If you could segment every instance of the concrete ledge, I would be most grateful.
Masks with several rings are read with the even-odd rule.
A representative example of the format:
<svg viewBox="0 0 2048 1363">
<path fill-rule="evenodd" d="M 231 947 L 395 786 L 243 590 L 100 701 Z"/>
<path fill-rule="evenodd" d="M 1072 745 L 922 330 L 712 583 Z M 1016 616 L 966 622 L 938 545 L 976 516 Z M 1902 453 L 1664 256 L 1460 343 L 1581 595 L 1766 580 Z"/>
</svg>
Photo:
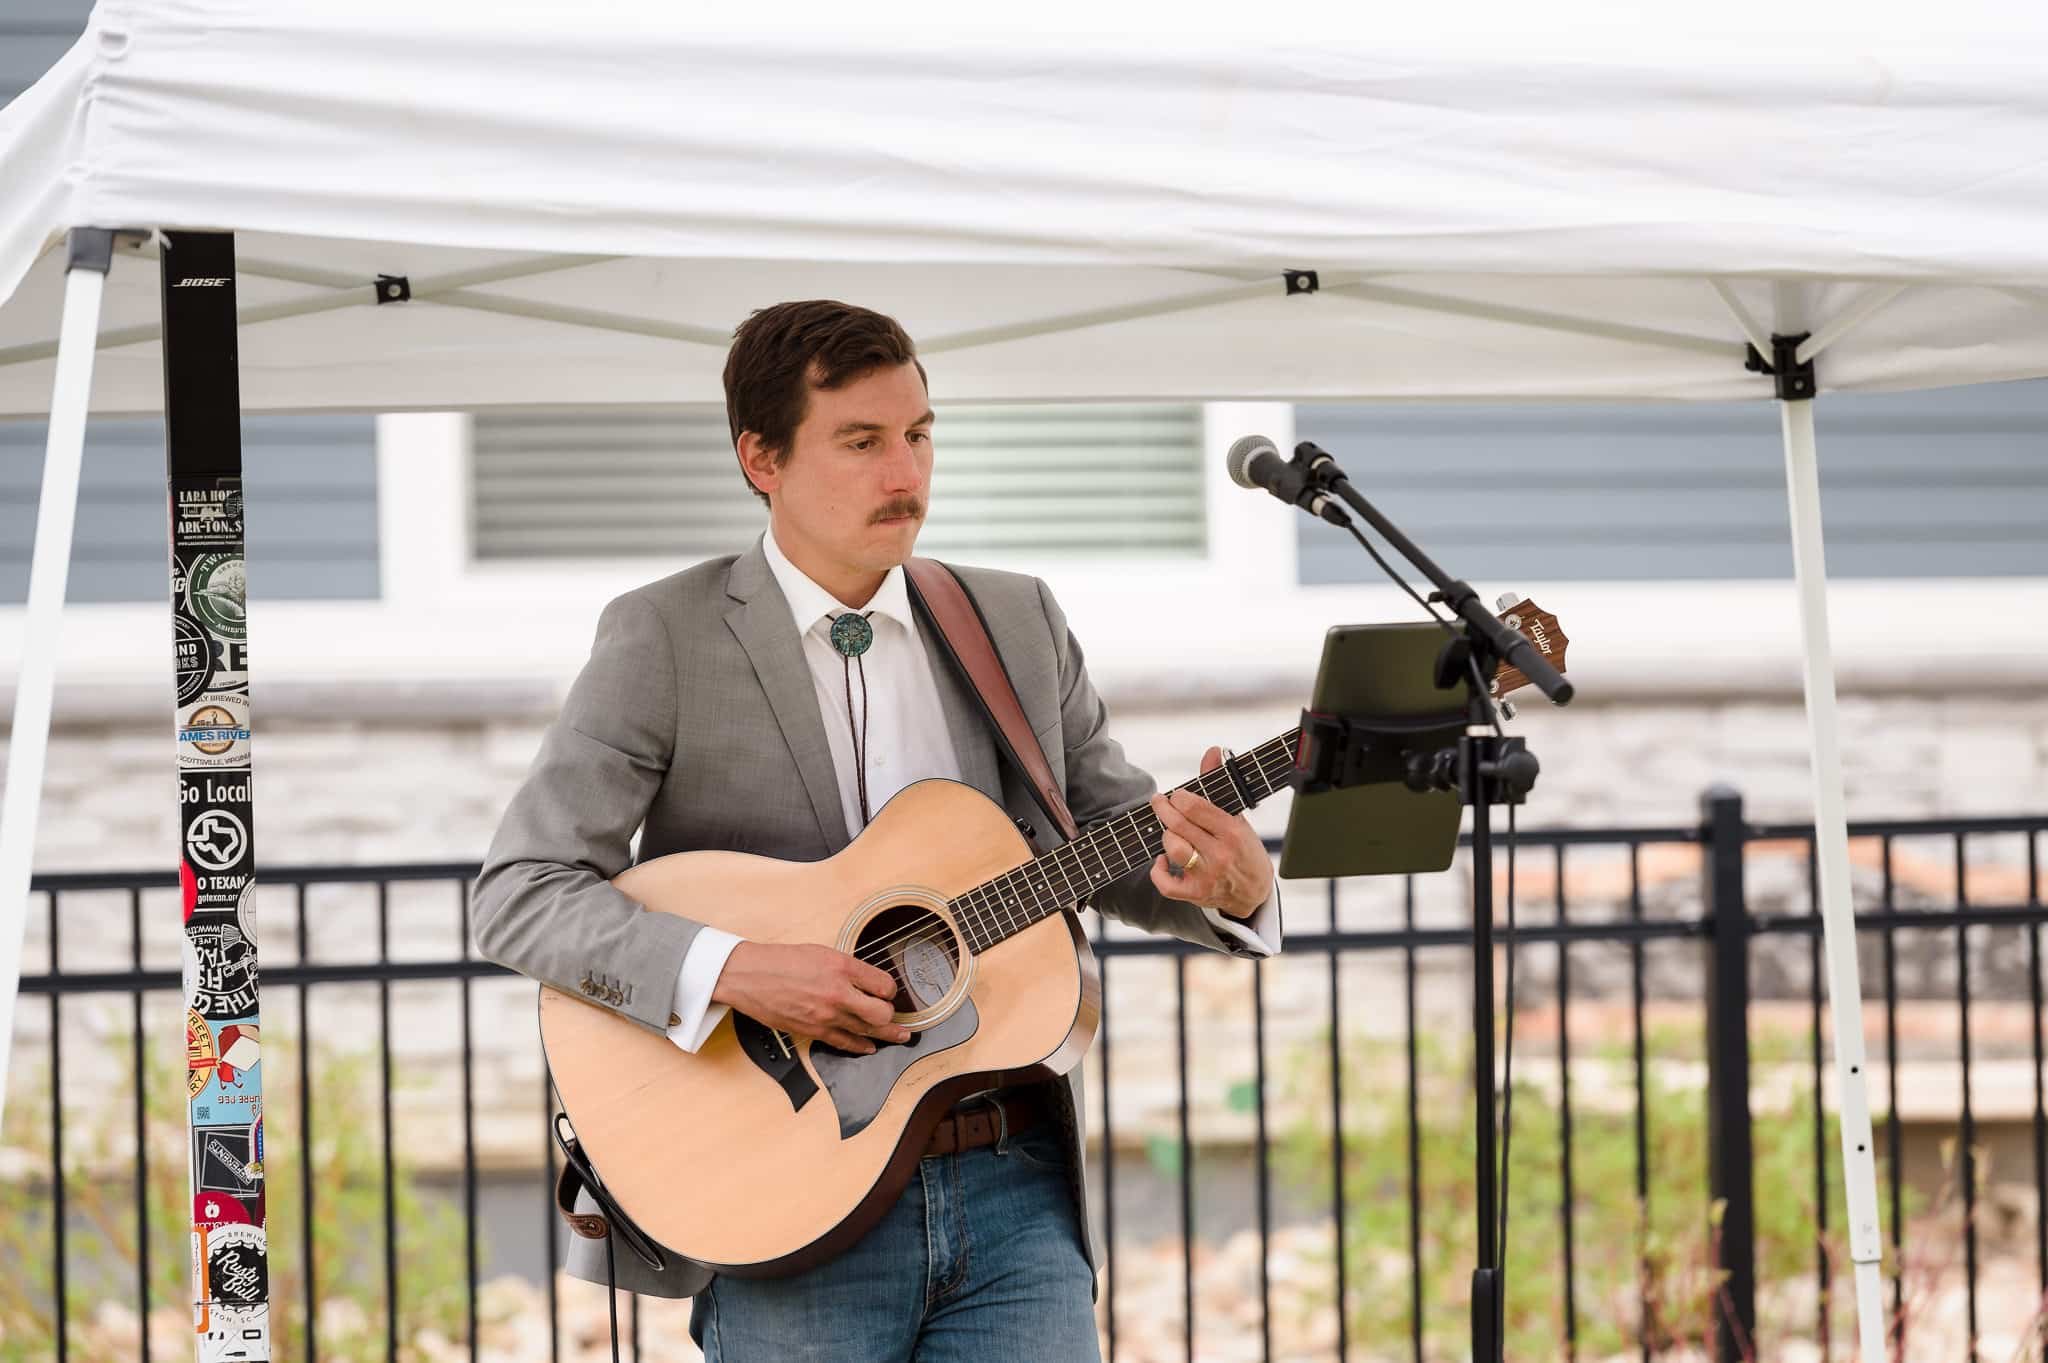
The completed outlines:
<svg viewBox="0 0 2048 1363">
<path fill-rule="evenodd" d="M 556 677 L 541 668 L 525 678 L 505 674 L 441 675 L 399 679 L 360 677 L 320 680 L 289 676 L 267 679 L 259 666 L 254 675 L 256 710 L 265 720 L 330 721 L 339 719 L 434 723 L 488 720 L 552 720 L 574 674 Z M 1573 711 L 1622 706 L 1697 706 L 1741 702 L 1803 706 L 1803 682 L 1795 663 L 1714 665 L 1677 669 L 1670 664 L 1598 663 L 1590 659 L 1571 673 L 1580 690 Z M 1192 705 L 1306 704 L 1313 667 L 1280 666 L 1249 659 L 1220 665 L 1092 669 L 1095 682 L 1112 710 L 1168 710 Z M 1941 660 L 1917 659 L 1840 666 L 1837 692 L 1843 700 L 1904 697 L 2002 699 L 2036 695 L 2043 684 L 2042 670 L 2028 659 L 1960 657 Z M 54 723 L 63 726 L 169 723 L 171 693 L 168 676 L 161 685 L 140 679 L 59 680 L 54 700 Z M 16 683 L 0 679 L 0 734 L 10 729 Z M 1517 698 L 1529 709 L 1545 706 L 1539 694 L 1526 690 Z"/>
</svg>

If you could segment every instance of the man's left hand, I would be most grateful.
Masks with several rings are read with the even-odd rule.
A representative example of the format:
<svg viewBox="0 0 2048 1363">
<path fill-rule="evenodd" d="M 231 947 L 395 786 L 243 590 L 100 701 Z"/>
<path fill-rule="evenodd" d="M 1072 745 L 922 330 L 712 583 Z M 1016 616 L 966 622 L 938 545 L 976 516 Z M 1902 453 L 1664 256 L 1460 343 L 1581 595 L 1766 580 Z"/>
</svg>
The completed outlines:
<svg viewBox="0 0 2048 1363">
<path fill-rule="evenodd" d="M 1214 908 L 1239 920 L 1250 917 L 1268 898 L 1273 884 L 1273 866 L 1259 836 L 1243 815 L 1231 815 L 1191 790 L 1152 795 L 1150 803 L 1162 826 L 1164 854 L 1156 858 L 1149 875 L 1153 885 L 1164 897 Z M 1202 758 L 1201 771 L 1206 774 L 1222 764 L 1223 749 L 1211 746 Z"/>
</svg>

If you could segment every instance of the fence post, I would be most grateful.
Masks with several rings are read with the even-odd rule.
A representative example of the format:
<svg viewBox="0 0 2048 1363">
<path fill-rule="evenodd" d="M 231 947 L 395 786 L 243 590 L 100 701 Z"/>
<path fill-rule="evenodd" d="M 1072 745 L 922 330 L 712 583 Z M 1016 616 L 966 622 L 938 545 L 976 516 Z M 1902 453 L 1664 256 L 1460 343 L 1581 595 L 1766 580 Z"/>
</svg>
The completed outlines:
<svg viewBox="0 0 2048 1363">
<path fill-rule="evenodd" d="M 1745 828 L 1741 793 L 1729 786 L 1716 784 L 1702 793 L 1703 900 L 1711 936 L 1706 971 L 1708 1092 L 1708 1153 L 1710 1197 L 1724 1205 L 1719 1242 L 1719 1263 L 1727 1275 L 1713 1317 L 1713 1358 L 1719 1363 L 1758 1357 L 1755 1336 L 1756 1312 L 1754 1169 L 1750 1100 L 1750 1054 L 1747 1029 L 1750 998 L 1748 955 L 1750 932 L 1744 881 Z"/>
</svg>

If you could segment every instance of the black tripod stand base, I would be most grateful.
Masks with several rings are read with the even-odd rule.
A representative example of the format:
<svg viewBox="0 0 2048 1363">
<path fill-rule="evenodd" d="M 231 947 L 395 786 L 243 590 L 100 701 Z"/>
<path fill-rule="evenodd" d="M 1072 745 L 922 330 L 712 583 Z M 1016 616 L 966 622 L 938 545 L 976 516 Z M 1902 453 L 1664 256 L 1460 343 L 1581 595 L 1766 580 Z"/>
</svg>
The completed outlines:
<svg viewBox="0 0 2048 1363">
<path fill-rule="evenodd" d="M 1503 1356 L 1503 1292 L 1504 1280 L 1498 1269 L 1480 1268 L 1473 1272 L 1471 1296 L 1471 1335 L 1474 1363 L 1501 1363 Z"/>
</svg>

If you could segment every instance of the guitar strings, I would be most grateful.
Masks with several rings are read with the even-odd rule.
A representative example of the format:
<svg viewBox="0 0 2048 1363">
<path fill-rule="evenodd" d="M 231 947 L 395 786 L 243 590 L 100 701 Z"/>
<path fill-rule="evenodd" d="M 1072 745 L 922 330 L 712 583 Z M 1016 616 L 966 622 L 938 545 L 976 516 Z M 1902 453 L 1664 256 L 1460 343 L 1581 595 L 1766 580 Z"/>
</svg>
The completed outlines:
<svg viewBox="0 0 2048 1363">
<path fill-rule="evenodd" d="M 899 943 L 905 949 L 918 943 L 937 943 L 946 941 L 951 935 L 943 921 L 938 922 L 936 931 L 927 930 L 928 918 L 877 942 L 868 944 L 854 953 L 858 959 L 887 971 L 893 980 L 901 981 L 902 977 L 869 952 L 879 952 L 885 958 Z M 1269 795 L 1278 789 L 1277 776 L 1294 765 L 1293 752 L 1296 730 L 1271 740 L 1246 755 L 1261 782 L 1267 787 L 1265 794 Z M 1106 820 L 1082 836 L 1093 838 L 1105 829 L 1111 829 L 1128 820 L 1131 824 L 1131 832 L 1137 834 L 1141 849 L 1149 849 L 1151 837 L 1139 821 L 1145 817 L 1153 820 L 1153 832 L 1163 836 L 1163 831 L 1148 803 L 1110 820 Z M 1210 792 L 1203 786 L 1217 776 L 1223 776 L 1226 789 L 1234 796 L 1237 788 L 1226 770 L 1220 767 L 1185 784 L 1210 799 Z M 775 1028 L 786 1049 L 792 1047 L 798 1038 Z M 1119 856 L 1124 856 L 1123 835 L 1120 831 L 1114 835 Z M 1044 855 L 1056 858 L 1064 847 Z M 1272 751 L 1269 755 L 1261 756 L 1269 747 Z M 949 905 L 957 904 L 960 897 L 956 897 Z M 1028 865 L 1035 864 L 1038 858 L 1034 858 Z M 1014 873 L 1020 867 L 1004 874 Z M 1134 863 L 1124 874 L 1135 867 Z"/>
<path fill-rule="evenodd" d="M 887 970 L 884 960 L 892 951 L 922 942 L 941 942 L 952 936 L 941 921 L 938 932 L 929 930 L 932 919 L 922 919 L 918 922 L 876 942 L 864 944 L 854 955 L 866 963 Z M 1292 746 L 1283 735 L 1247 755 L 1269 794 L 1278 789 L 1274 779 L 1280 772 L 1293 766 Z M 1149 849 L 1153 835 L 1164 832 L 1148 803 L 1112 820 L 1105 821 L 1081 837 L 1092 838 L 1126 820 L 1132 824 L 1130 831 L 1138 835 L 1140 847 Z M 1210 792 L 1202 787 L 1215 778 L 1222 777 L 1223 787 L 1215 793 L 1235 792 L 1228 775 L 1219 767 L 1186 783 L 1205 798 L 1211 798 Z M 1003 874 L 1008 875 L 1034 865 L 1045 858 L 1055 858 L 1082 839 L 1078 839 Z M 1116 844 L 1119 855 L 1127 855 L 1123 846 L 1123 834 L 1117 833 Z M 1271 756 L 1258 756 L 1264 747 L 1279 745 Z M 1148 830 L 1139 822 L 1145 818 L 1153 819 L 1153 828 Z M 949 901 L 949 907 L 959 903 L 962 896 Z M 1068 879 L 1065 870 L 1060 869 L 1061 879 Z M 1134 862 L 1123 874 L 1136 867 Z"/>
<path fill-rule="evenodd" d="M 932 919 L 922 919 L 878 941 L 871 941 L 857 951 L 855 956 L 879 968 L 887 968 L 877 953 L 884 957 L 901 943 L 906 946 L 915 941 L 942 941 L 951 935 L 942 922 L 938 927 L 938 931 L 932 931 Z M 1106 821 L 1088 833 L 1084 837 L 1098 837 L 1102 831 L 1113 831 L 1117 824 L 1126 821 L 1134 826 L 1125 833 L 1137 833 L 1141 849 L 1148 847 L 1154 835 L 1161 832 L 1155 818 L 1150 828 L 1143 827 L 1143 820 L 1151 816 L 1151 806 L 1147 805 L 1124 813 L 1111 821 Z M 1278 787 L 1274 782 L 1274 776 L 1278 776 L 1283 767 L 1292 767 L 1292 758 L 1283 751 L 1276 751 L 1272 757 L 1258 757 L 1253 753 L 1248 757 L 1253 757 L 1253 769 L 1268 789 L 1265 794 L 1272 794 Z M 1055 868 L 1071 889 L 1071 882 L 1066 869 L 1056 865 L 1060 853 L 1072 847 L 1075 843 L 1068 844 L 1044 854 L 1044 858 L 1039 858 L 1005 874 L 1012 874 L 1049 858 L 1055 858 Z M 1129 853 L 1124 844 L 1124 833 L 1116 833 L 1116 848 L 1121 859 Z M 1189 786 L 1200 786 L 1222 772 L 1209 772 L 1191 782 Z M 965 896 L 958 896 L 949 902 L 956 907 L 965 901 Z M 1117 874 L 1127 874 L 1136 867 L 1134 863 Z M 1051 887 L 1051 876 L 1046 876 L 1040 869 L 1040 875 Z M 1085 866 L 1077 859 L 1075 870 L 1085 870 Z M 1098 859 L 1107 864 L 1098 848 Z M 1203 789 L 1204 798 L 1211 793 Z M 1224 794 L 1220 787 L 1216 794 Z M 972 910 L 975 905 L 967 905 Z"/>
<path fill-rule="evenodd" d="M 885 952 L 900 943 L 908 946 L 912 940 L 931 941 L 944 940 L 949 934 L 943 931 L 934 933 L 925 931 L 928 920 L 923 920 L 890 936 L 865 945 L 855 954 L 858 959 L 885 969 L 880 960 L 871 957 L 866 953 L 878 951 Z M 1291 744 L 1266 758 L 1257 757 L 1257 751 L 1248 755 L 1252 760 L 1260 780 L 1268 786 L 1268 795 L 1278 788 L 1273 779 L 1281 770 L 1292 767 Z M 1152 815 L 1149 804 L 1098 825 L 1084 836 L 1092 838 L 1102 831 L 1126 820 L 1132 821 L 1132 831 L 1138 835 L 1141 847 L 1148 847 L 1150 840 L 1149 832 L 1140 825 L 1140 819 Z M 1187 785 L 1198 787 L 1221 773 L 1219 769 L 1196 778 Z M 1054 858 L 1075 844 L 1070 843 L 1043 856 Z M 1003 874 L 1012 874 L 1036 863 L 1044 858 L 1036 858 L 1032 861 Z M 1125 855 L 1122 834 L 1116 838 L 1119 856 Z M 1164 833 L 1154 818 L 1155 822 L 1152 832 Z M 1271 740 L 1275 744 L 1283 744 L 1285 740 L 1284 735 L 1282 739 Z M 1135 868 L 1135 864 L 1118 874 L 1125 874 Z M 961 897 L 957 897 L 948 904 L 958 904 Z M 1210 797 L 1207 790 L 1199 790 L 1206 798 Z M 1063 868 L 1061 872 L 1062 879 L 1068 879 Z"/>
</svg>

